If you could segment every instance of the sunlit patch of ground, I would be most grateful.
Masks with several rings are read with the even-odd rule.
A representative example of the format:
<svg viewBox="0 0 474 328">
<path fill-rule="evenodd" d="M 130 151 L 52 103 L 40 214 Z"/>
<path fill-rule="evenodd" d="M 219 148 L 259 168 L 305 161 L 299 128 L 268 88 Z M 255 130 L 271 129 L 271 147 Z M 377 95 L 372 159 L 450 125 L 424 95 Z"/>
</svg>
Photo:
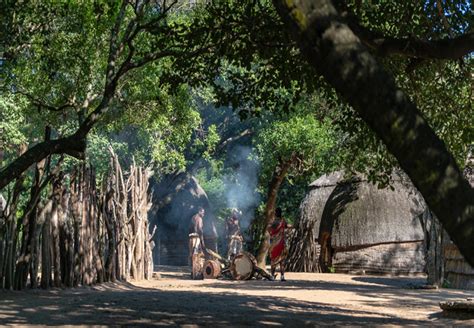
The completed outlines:
<svg viewBox="0 0 474 328">
<path fill-rule="evenodd" d="M 474 319 L 462 320 L 449 319 L 442 316 L 438 303 L 445 300 L 463 299 L 474 296 L 474 291 L 448 290 L 422 290 L 409 287 L 424 284 L 423 278 L 399 277 L 356 276 L 333 274 L 287 273 L 287 282 L 258 280 L 244 281 L 214 280 L 194 281 L 189 279 L 189 273 L 186 268 L 172 267 L 160 267 L 161 279 L 128 283 L 105 284 L 93 287 L 45 291 L 0 292 L 0 325 L 83 325 L 180 326 L 190 327 L 203 326 L 249 326 L 294 327 L 324 325 L 458 325 L 474 326 Z"/>
</svg>

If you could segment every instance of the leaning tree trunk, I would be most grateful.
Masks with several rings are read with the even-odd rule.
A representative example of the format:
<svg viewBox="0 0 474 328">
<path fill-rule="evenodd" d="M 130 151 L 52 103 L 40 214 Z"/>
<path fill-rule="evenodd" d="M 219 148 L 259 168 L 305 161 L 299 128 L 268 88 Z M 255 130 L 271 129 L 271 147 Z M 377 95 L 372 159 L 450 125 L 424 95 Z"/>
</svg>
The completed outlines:
<svg viewBox="0 0 474 328">
<path fill-rule="evenodd" d="M 274 214 L 276 206 L 276 202 L 278 194 L 280 187 L 286 176 L 288 171 L 293 163 L 293 159 L 291 159 L 279 164 L 275 169 L 271 180 L 268 189 L 267 198 L 262 225 L 262 229 L 263 239 L 257 252 L 257 263 L 260 268 L 265 268 L 267 255 L 270 245 L 269 241 L 270 237 L 267 227 L 273 222 L 274 218 Z"/>
<path fill-rule="evenodd" d="M 423 117 L 416 106 L 403 91 L 398 88 L 393 77 L 378 63 L 348 26 L 339 14 L 330 0 L 297 0 L 293 1 L 273 0 L 274 4 L 309 63 L 320 72 L 333 87 L 351 104 L 361 117 L 386 145 L 388 150 L 396 157 L 400 165 L 423 196 L 430 208 L 435 214 L 469 263 L 474 266 L 474 190 L 464 178 L 453 157 Z"/>
</svg>

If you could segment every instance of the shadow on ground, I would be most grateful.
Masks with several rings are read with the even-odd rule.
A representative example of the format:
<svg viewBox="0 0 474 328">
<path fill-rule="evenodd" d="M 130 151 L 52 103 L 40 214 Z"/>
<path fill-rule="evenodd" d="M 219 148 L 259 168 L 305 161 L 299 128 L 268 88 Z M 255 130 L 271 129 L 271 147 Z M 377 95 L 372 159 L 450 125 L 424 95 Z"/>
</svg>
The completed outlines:
<svg viewBox="0 0 474 328">
<path fill-rule="evenodd" d="M 291 290 L 304 290 L 311 293 L 317 290 L 334 291 L 352 291 L 355 295 L 376 298 L 382 296 L 388 301 L 379 306 L 432 306 L 441 299 L 460 298 L 473 295 L 462 291 L 445 293 L 441 291 L 422 291 L 410 289 L 403 289 L 404 280 L 384 278 L 360 282 L 328 282 L 321 280 L 290 280 L 284 283 L 259 280 L 243 281 L 191 281 L 184 285 L 184 280 L 188 279 L 188 271 L 171 269 L 161 274 L 174 276 L 174 280 L 163 279 L 156 281 L 156 288 L 144 288 L 129 284 L 106 284 L 91 288 L 43 291 L 0 292 L 0 323 L 11 325 L 79 325 L 172 326 L 191 325 L 219 327 L 224 326 L 273 326 L 296 327 L 329 325 L 447 325 L 452 323 L 438 314 L 433 314 L 428 320 L 422 321 L 408 319 L 376 311 L 378 305 L 376 301 L 370 302 L 370 310 L 354 307 L 347 308 L 342 304 L 326 304 L 323 299 L 311 302 L 289 297 L 278 297 L 263 295 L 246 295 L 237 292 L 245 290 L 254 290 L 264 294 L 268 291 L 279 292 Z"/>
<path fill-rule="evenodd" d="M 38 292 L 31 296 L 35 298 L 34 304 L 24 304 L 20 293 L 6 293 L 0 301 L 0 314 L 2 324 L 22 325 L 27 324 L 52 325 L 161 325 L 176 325 L 195 324 L 205 326 L 246 326 L 273 325 L 289 327 L 296 327 L 326 324 L 353 324 L 364 325 L 397 324 L 407 325 L 420 323 L 412 320 L 406 320 L 364 311 L 347 311 L 334 307 L 282 298 L 262 297 L 232 294 L 228 293 L 210 294 L 182 291 L 164 291 L 134 287 L 133 290 L 125 290 L 101 292 L 86 290 Z"/>
</svg>

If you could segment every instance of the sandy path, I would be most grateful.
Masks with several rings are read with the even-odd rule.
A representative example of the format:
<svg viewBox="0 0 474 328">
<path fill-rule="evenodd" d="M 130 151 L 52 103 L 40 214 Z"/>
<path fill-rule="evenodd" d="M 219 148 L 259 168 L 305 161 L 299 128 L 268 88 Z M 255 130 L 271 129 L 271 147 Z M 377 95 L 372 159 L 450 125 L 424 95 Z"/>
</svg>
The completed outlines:
<svg viewBox="0 0 474 328">
<path fill-rule="evenodd" d="M 131 284 L 106 284 L 96 287 L 46 291 L 0 292 L 0 325 L 118 325 L 136 326 L 140 325 L 203 326 L 276 326 L 295 327 L 323 325 L 453 325 L 474 326 L 474 320 L 456 320 L 443 317 L 438 306 L 439 301 L 450 299 L 463 299 L 474 296 L 474 291 L 448 290 L 426 290 L 412 289 L 407 286 L 422 284 L 423 278 L 399 278 L 329 274 L 287 273 L 288 282 L 207 280 L 201 281 L 189 281 L 187 272 L 181 268 L 162 267 L 160 280 L 142 281 Z"/>
</svg>

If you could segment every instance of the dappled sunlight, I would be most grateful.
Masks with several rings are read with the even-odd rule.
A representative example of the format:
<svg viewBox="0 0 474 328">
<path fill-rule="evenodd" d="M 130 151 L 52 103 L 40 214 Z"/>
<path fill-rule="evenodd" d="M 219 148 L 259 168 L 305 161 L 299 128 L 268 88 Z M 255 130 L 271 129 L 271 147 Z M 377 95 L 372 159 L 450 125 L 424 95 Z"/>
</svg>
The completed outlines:
<svg viewBox="0 0 474 328">
<path fill-rule="evenodd" d="M 259 325 L 299 327 L 303 325 L 338 324 L 376 325 L 385 324 L 407 325 L 414 324 L 444 325 L 457 322 L 435 314 L 441 312 L 438 306 L 439 301 L 473 297 L 474 292 L 455 290 L 426 290 L 412 289 L 425 281 L 423 277 L 398 277 L 356 276 L 332 274 L 287 273 L 287 282 L 259 280 L 240 281 L 222 280 L 190 280 L 188 268 L 163 268 L 162 279 L 129 283 L 109 283 L 96 286 L 62 290 L 58 289 L 47 291 L 4 292 L 0 301 L 0 320 L 6 324 L 34 324 L 57 325 L 69 324 L 84 325 L 184 325 L 191 324 L 220 326 L 229 325 Z M 461 321 L 465 324 L 471 321 Z"/>
<path fill-rule="evenodd" d="M 297 295 L 300 289 L 308 292 L 323 291 L 329 299 L 332 291 L 344 290 L 356 295 L 363 295 L 373 297 L 377 294 L 390 303 L 396 301 L 396 293 L 386 287 L 359 285 L 355 283 L 333 283 L 321 279 L 316 281 L 300 280 L 289 281 L 284 285 L 278 282 L 250 281 L 201 281 L 199 285 L 183 283 L 183 287 L 174 286 L 173 290 L 169 290 L 172 281 L 167 280 L 144 282 L 141 287 L 124 284 L 126 288 L 119 286 L 100 291 L 89 288 L 68 290 L 43 291 L 12 293 L 7 291 L 0 302 L 0 317 L 5 324 L 120 324 L 143 325 L 169 325 L 198 323 L 200 325 L 253 325 L 298 326 L 306 324 L 331 323 L 384 324 L 382 323 L 417 324 L 418 320 L 402 318 L 398 315 L 369 309 L 375 305 L 367 301 L 370 307 L 359 308 L 342 305 L 362 301 L 358 300 L 343 299 L 337 304 L 325 304 L 324 298 L 308 301 Z M 276 295 L 280 292 L 285 292 L 287 296 L 269 296 L 253 295 L 254 292 L 265 292 L 272 289 Z M 144 288 L 148 284 L 154 284 L 156 288 Z M 384 288 L 390 290 L 380 293 Z M 247 294 L 238 294 L 244 290 Z M 411 295 L 416 300 L 416 294 Z M 183 288 L 192 290 L 179 290 Z"/>
</svg>

